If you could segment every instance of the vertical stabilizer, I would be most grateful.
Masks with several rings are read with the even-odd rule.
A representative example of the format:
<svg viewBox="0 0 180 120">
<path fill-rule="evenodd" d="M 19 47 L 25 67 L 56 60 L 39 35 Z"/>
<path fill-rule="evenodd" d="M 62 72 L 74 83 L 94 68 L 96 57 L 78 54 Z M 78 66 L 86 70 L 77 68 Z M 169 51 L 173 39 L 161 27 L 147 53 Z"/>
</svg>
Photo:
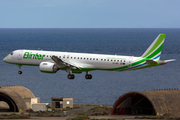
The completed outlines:
<svg viewBox="0 0 180 120">
<path fill-rule="evenodd" d="M 149 58 L 153 60 L 159 60 L 160 58 L 161 53 L 165 38 L 166 35 L 164 34 L 159 34 L 158 36 L 149 47 L 144 53 L 141 57 L 145 58 Z"/>
</svg>

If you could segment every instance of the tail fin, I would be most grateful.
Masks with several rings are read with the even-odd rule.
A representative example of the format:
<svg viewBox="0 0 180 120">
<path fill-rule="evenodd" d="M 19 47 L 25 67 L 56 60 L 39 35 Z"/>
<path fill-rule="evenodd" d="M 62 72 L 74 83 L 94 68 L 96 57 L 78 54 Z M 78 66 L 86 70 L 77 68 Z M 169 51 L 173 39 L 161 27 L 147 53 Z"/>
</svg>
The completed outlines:
<svg viewBox="0 0 180 120">
<path fill-rule="evenodd" d="M 165 38 L 166 35 L 164 34 L 159 34 L 158 36 L 149 47 L 144 53 L 141 57 L 145 58 L 149 58 L 153 60 L 159 60 L 160 58 L 161 53 Z"/>
</svg>

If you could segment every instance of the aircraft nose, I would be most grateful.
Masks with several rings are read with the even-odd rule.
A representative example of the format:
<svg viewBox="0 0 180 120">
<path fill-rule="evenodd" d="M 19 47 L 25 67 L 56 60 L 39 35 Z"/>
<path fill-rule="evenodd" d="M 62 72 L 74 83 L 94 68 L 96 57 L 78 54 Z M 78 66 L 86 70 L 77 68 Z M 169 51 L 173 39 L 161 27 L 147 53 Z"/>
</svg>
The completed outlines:
<svg viewBox="0 0 180 120">
<path fill-rule="evenodd" d="M 6 58 L 4 58 L 3 61 L 6 62 Z"/>
</svg>

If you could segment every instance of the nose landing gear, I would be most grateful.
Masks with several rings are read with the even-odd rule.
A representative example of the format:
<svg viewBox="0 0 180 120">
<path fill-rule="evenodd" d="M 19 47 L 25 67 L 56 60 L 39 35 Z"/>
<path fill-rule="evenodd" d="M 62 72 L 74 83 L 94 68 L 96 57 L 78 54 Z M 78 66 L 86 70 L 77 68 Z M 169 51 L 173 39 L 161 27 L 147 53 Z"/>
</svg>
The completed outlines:
<svg viewBox="0 0 180 120">
<path fill-rule="evenodd" d="M 18 71 L 18 74 L 22 74 L 22 71 Z"/>
<path fill-rule="evenodd" d="M 18 74 L 22 74 L 22 73 L 21 69 L 22 65 L 17 65 L 19 68 Z"/>
</svg>

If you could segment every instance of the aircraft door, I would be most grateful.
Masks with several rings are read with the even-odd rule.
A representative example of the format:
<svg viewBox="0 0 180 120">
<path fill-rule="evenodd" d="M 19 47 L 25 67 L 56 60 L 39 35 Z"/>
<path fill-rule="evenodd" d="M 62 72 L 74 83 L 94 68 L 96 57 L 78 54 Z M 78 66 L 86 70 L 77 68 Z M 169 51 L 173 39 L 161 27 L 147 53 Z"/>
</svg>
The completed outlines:
<svg viewBox="0 0 180 120">
<path fill-rule="evenodd" d="M 131 56 L 132 57 L 129 57 L 127 65 L 128 64 L 131 68 L 133 61 L 133 56 Z"/>
<path fill-rule="evenodd" d="M 21 60 L 22 58 L 23 51 L 21 50 L 20 49 L 17 53 L 17 56 L 18 60 Z"/>
</svg>

